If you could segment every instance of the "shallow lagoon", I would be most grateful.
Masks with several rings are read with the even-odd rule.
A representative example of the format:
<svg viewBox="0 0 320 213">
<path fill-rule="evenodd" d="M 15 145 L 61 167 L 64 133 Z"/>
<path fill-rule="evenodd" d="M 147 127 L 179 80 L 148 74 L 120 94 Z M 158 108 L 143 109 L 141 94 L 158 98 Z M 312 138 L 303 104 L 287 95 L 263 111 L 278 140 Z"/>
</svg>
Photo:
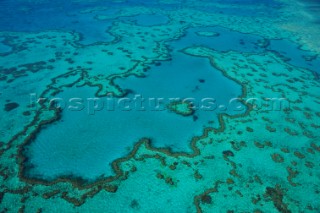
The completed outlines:
<svg viewBox="0 0 320 213">
<path fill-rule="evenodd" d="M 244 113 L 245 107 L 237 101 L 229 105 L 229 100 L 241 96 L 241 86 L 222 75 L 222 73 L 211 66 L 209 60 L 189 56 L 179 52 L 174 52 L 172 61 L 164 62 L 159 66 L 153 66 L 146 74 L 145 78 L 132 77 L 114 81 L 122 87 L 131 91 L 127 98 L 134 100 L 135 95 L 140 95 L 148 101 L 153 98 L 164 98 L 166 104 L 161 104 L 160 110 L 153 110 L 154 102 L 152 101 L 150 106 L 146 105 L 145 109 L 132 107 L 130 111 L 121 106 L 112 111 L 108 107 L 107 100 L 103 107 L 97 107 L 97 111 L 88 111 L 88 103 L 84 110 L 79 112 L 65 110 L 62 114 L 62 120 L 43 129 L 36 139 L 28 148 L 28 156 L 33 167 L 29 172 L 31 177 L 37 177 L 51 179 L 61 176 L 70 175 L 87 179 L 91 181 L 101 176 L 108 176 L 113 174 L 110 164 L 116 159 L 126 156 L 136 143 L 143 138 L 150 138 L 153 146 L 160 148 L 170 148 L 176 152 L 191 152 L 190 146 L 192 138 L 196 136 L 201 136 L 205 127 L 219 127 L 218 113 L 227 113 L 231 115 Z M 195 114 L 191 116 L 183 116 L 170 111 L 165 106 L 170 98 L 178 99 L 193 98 L 198 105 L 211 106 L 205 99 L 214 99 L 216 107 L 195 110 Z M 94 98 L 95 88 L 73 88 L 58 96 L 66 100 L 76 97 L 85 98 Z M 158 79 L 166 79 L 164 82 Z"/>
</svg>

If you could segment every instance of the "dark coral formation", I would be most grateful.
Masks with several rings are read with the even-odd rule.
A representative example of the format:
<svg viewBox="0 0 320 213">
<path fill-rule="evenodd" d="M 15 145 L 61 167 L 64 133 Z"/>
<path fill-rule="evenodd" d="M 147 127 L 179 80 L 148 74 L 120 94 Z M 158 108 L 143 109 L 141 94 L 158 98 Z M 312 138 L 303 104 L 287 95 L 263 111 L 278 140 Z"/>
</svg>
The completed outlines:
<svg viewBox="0 0 320 213">
<path fill-rule="evenodd" d="M 284 158 L 279 154 L 277 153 L 275 153 L 271 155 L 272 158 L 274 162 L 279 163 L 283 163 L 284 162 Z"/>
<path fill-rule="evenodd" d="M 234 153 L 230 150 L 225 150 L 227 151 L 223 151 L 223 155 L 227 157 L 234 157 Z"/>
<path fill-rule="evenodd" d="M 13 102 L 5 104 L 4 110 L 8 112 L 13 110 L 17 108 L 18 106 L 19 108 L 19 104 L 15 102 Z"/>
<path fill-rule="evenodd" d="M 274 187 L 267 187 L 266 189 L 265 196 L 271 199 L 278 211 L 282 213 L 290 213 L 292 212 L 288 209 L 288 205 L 283 202 L 284 197 L 284 193 L 282 189 L 281 189 L 279 185 L 277 185 L 277 186 L 273 188 Z"/>
<path fill-rule="evenodd" d="M 137 200 L 135 199 L 131 201 L 130 206 L 131 208 L 135 209 L 139 209 L 139 204 Z"/>
<path fill-rule="evenodd" d="M 201 202 L 207 204 L 211 204 L 212 202 L 212 197 L 211 196 L 206 194 L 206 195 L 201 196 Z"/>
</svg>

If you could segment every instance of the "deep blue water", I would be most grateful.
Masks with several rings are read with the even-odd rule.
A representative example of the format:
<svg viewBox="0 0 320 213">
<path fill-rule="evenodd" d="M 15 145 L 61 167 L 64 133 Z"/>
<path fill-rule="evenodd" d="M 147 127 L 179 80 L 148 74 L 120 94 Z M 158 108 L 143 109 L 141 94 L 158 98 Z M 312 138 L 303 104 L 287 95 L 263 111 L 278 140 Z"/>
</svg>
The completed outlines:
<svg viewBox="0 0 320 213">
<path fill-rule="evenodd" d="M 6 0 L 1 2 L 0 13 L 0 30 L 5 31 L 22 31 L 31 32 L 47 30 L 57 30 L 74 31 L 81 34 L 83 39 L 81 44 L 91 44 L 97 42 L 109 42 L 115 38 L 108 33 L 108 29 L 112 24 L 112 20 L 96 21 L 95 16 L 101 14 L 115 14 L 124 6 L 130 5 L 135 6 L 144 5 L 155 6 L 159 6 L 156 0 L 147 2 L 130 0 L 125 3 L 97 2 L 91 3 L 81 3 L 65 1 L 46 1 L 35 4 L 31 2 L 25 2 Z M 291 51 L 299 46 L 291 44 L 286 41 L 279 40 L 271 43 L 272 44 L 268 49 L 280 52 L 291 60 L 292 64 L 301 66 L 316 71 L 320 63 L 319 57 L 305 65 L 303 56 L 309 54 L 300 50 Z M 240 35 L 242 40 L 246 40 L 246 44 L 242 44 L 239 48 L 239 44 L 233 44 L 232 42 L 236 43 L 239 38 L 231 39 L 236 32 L 230 31 L 215 39 L 212 47 L 237 50 L 240 48 L 244 51 L 257 51 L 251 47 L 253 35 Z M 264 4 L 270 6 L 270 11 L 266 12 L 270 17 L 274 16 L 272 7 L 278 7 L 282 5 L 271 0 L 259 0 L 261 1 L 245 0 L 240 1 L 232 0 L 222 1 L 219 3 L 234 4 L 241 3 L 243 10 L 224 9 L 221 13 L 254 16 L 254 13 L 262 12 L 258 10 L 247 10 L 245 5 Z M 165 24 L 169 19 L 161 15 L 143 15 L 119 18 L 123 21 L 136 21 L 137 24 L 145 26 Z M 83 14 L 77 13 L 89 7 L 100 7 L 106 8 L 102 11 L 96 11 L 93 13 Z M 197 43 L 205 42 L 205 38 L 200 38 L 193 35 L 189 35 L 189 40 L 184 42 Z M 181 4 L 175 4 L 161 5 L 161 7 L 168 7 L 168 9 L 175 10 L 189 1 L 181 1 Z M 319 1 L 304 1 L 308 4 L 312 4 L 310 10 L 316 11 L 318 6 Z M 201 2 L 198 9 L 207 10 L 210 12 L 219 12 L 217 8 L 201 8 Z M 191 34 L 195 31 L 191 29 Z M 198 42 L 199 38 L 202 41 Z M 225 29 L 225 32 L 229 31 Z"/>
</svg>

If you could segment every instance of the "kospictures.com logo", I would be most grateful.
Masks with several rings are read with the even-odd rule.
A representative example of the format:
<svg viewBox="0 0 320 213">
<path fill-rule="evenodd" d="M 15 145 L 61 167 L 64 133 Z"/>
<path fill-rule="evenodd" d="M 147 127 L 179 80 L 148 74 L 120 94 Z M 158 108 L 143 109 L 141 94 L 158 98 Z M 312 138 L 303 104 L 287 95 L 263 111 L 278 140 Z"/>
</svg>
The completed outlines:
<svg viewBox="0 0 320 213">
<path fill-rule="evenodd" d="M 105 97 L 100 98 L 96 97 L 82 98 L 77 97 L 67 98 L 55 97 L 57 98 L 39 98 L 35 93 L 30 95 L 30 102 L 32 107 L 37 110 L 48 110 L 57 109 L 73 111 L 82 111 L 86 110 L 88 114 L 93 115 L 97 112 L 102 110 L 113 111 L 126 111 L 126 112 L 135 110 L 138 111 L 161 111 L 168 110 L 168 106 L 172 103 L 186 104 L 188 108 L 194 110 L 225 112 L 243 112 L 247 110 L 250 105 L 252 110 L 267 111 L 280 111 L 290 109 L 290 104 L 288 100 L 284 98 L 240 98 L 236 97 L 222 103 L 216 99 L 211 97 L 199 98 L 195 98 L 191 97 L 183 98 L 176 97 L 172 98 L 154 97 L 144 97 L 138 94 L 131 97 L 126 97 L 118 98 L 109 94 Z"/>
</svg>

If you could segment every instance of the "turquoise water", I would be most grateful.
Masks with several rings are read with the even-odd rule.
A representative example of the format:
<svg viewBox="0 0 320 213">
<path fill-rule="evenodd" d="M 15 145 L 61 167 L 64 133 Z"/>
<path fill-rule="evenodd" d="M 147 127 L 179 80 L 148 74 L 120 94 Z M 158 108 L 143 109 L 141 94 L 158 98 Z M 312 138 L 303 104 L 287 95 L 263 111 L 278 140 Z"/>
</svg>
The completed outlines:
<svg viewBox="0 0 320 213">
<path fill-rule="evenodd" d="M 201 135 L 205 127 L 219 127 L 217 113 L 239 114 L 245 112 L 245 107 L 236 109 L 243 104 L 238 102 L 230 106 L 229 110 L 219 107 L 228 105 L 230 99 L 241 95 L 241 87 L 234 82 L 230 81 L 219 72 L 211 67 L 209 61 L 201 58 L 195 58 L 179 53 L 174 53 L 172 62 L 164 62 L 160 67 L 152 67 L 145 78 L 130 77 L 116 82 L 121 88 L 133 90 L 133 94 L 125 96 L 133 101 L 137 95 L 146 100 L 143 105 L 131 102 L 132 109 L 128 110 L 121 106 L 112 108 L 113 102 L 118 104 L 119 98 L 108 102 L 104 100 L 104 107 L 98 107 L 97 112 L 88 112 L 90 104 L 85 104 L 87 109 L 79 112 L 66 110 L 62 115 L 61 121 L 42 131 L 30 147 L 30 162 L 35 168 L 29 172 L 31 176 L 43 176 L 47 179 L 55 178 L 60 175 L 71 175 L 83 177 L 92 180 L 100 176 L 108 176 L 112 174 L 110 166 L 113 161 L 127 154 L 140 139 L 145 137 L 150 138 L 153 146 L 161 148 L 170 148 L 174 151 L 190 152 L 190 144 L 193 137 Z M 202 104 L 209 109 L 197 110 L 194 115 L 185 117 L 168 111 L 165 106 L 171 98 L 193 98 L 199 105 Z M 87 88 L 75 88 L 59 96 L 66 100 L 73 97 L 79 97 L 85 100 L 93 97 L 95 89 Z M 164 98 L 157 108 L 154 107 L 158 101 L 152 101 L 153 98 Z M 200 102 L 207 98 L 213 99 L 215 106 L 206 101 Z M 224 91 L 223 96 L 219 91 Z"/>
<path fill-rule="evenodd" d="M 320 30 L 317 14 L 320 4 L 316 1 L 254 0 L 202 1 L 185 0 L 119 1 L 5 1 L 0 2 L 0 131 L 0 212 L 211 212 L 319 212 L 320 169 L 320 109 L 320 51 L 318 42 Z"/>
</svg>

